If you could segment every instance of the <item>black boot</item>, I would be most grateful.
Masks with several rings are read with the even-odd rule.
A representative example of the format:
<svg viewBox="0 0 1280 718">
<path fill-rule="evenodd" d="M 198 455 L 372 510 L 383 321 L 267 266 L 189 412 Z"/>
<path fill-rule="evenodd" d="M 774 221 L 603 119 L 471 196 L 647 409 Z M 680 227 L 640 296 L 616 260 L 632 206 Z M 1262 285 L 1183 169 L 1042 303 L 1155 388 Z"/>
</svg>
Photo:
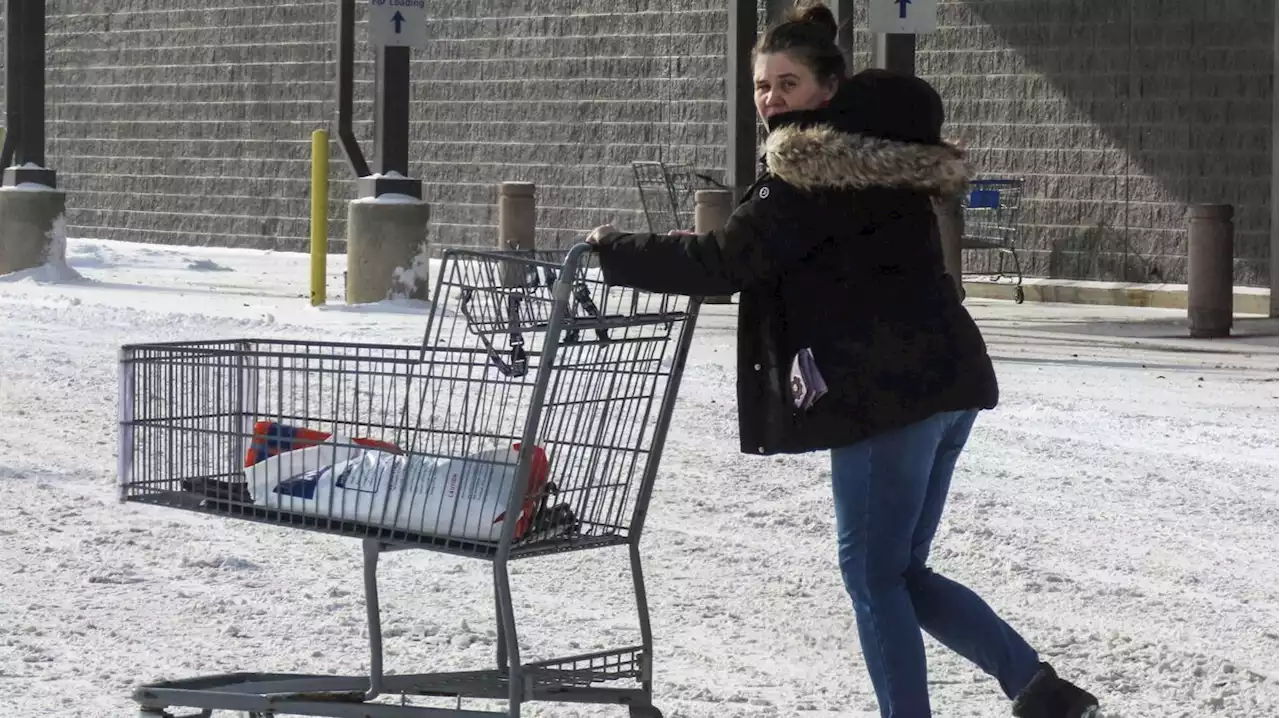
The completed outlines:
<svg viewBox="0 0 1280 718">
<path fill-rule="evenodd" d="M 1016 718 L 1094 718 L 1098 716 L 1098 700 L 1086 691 L 1058 677 L 1052 667 L 1046 663 L 1041 663 L 1041 669 L 1026 688 L 1014 699 L 1013 714 Z"/>
</svg>

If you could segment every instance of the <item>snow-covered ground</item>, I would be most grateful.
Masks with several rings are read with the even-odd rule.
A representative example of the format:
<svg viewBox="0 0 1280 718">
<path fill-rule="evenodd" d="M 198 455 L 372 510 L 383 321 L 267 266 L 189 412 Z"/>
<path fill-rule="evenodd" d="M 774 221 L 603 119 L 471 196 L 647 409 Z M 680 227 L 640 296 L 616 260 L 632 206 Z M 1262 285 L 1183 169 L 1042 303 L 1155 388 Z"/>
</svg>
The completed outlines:
<svg viewBox="0 0 1280 718">
<path fill-rule="evenodd" d="M 934 554 L 935 568 L 976 588 L 1064 673 L 1101 695 L 1111 716 L 1275 716 L 1277 712 L 1277 363 L 1274 337 L 1217 344 L 1177 339 L 1176 312 L 971 302 L 998 360 L 1003 404 L 982 417 L 960 468 Z M 367 666 L 358 544 L 350 540 L 115 502 L 116 350 L 123 343 L 249 335 L 393 342 L 420 341 L 425 309 L 411 302 L 364 308 L 308 307 L 306 255 L 71 240 L 69 272 L 44 269 L 0 280 L 0 704 L 13 716 L 133 716 L 130 692 L 141 681 L 235 670 L 357 672 Z M 853 616 L 836 571 L 828 468 L 821 455 L 764 459 L 738 455 L 733 402 L 733 307 L 708 307 L 701 322 L 643 542 L 657 644 L 655 691 L 668 716 L 872 716 L 875 702 L 857 648 Z M 384 557 L 382 573 L 390 670 L 488 667 L 494 649 L 488 565 L 417 551 Z M 517 606 L 528 643 L 545 656 L 637 641 L 624 553 L 607 551 L 516 564 Z M 929 641 L 934 701 L 940 716 L 1005 716 L 1009 708 L 992 681 Z M 622 709 L 531 704 L 524 715 L 621 716 Z M 340 287 L 343 260 L 330 258 L 331 289 Z"/>
</svg>

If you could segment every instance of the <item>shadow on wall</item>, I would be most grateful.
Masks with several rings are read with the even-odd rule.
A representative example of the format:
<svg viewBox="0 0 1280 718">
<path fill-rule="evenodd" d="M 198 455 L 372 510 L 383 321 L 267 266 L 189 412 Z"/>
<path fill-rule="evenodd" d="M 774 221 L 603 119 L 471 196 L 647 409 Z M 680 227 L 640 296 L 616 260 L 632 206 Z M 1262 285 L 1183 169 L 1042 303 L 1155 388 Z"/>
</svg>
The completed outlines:
<svg viewBox="0 0 1280 718">
<path fill-rule="evenodd" d="M 1073 279 L 1087 279 L 1123 282 L 1159 282 L 1163 281 L 1158 265 L 1145 257 L 1126 251 L 1127 244 L 1123 230 L 1101 225 L 1083 229 L 1073 236 L 1054 240 L 1047 257 L 1047 276 L 1052 278 Z"/>
<path fill-rule="evenodd" d="M 1026 177 L 1028 197 L 1022 216 L 1027 274 L 1052 277 L 1167 282 L 1185 282 L 1185 207 L 1189 202 L 1235 204 L 1236 282 L 1247 285 L 1266 285 L 1269 273 L 1270 187 L 1275 81 L 1274 0 L 952 0 L 942 0 L 939 34 L 921 40 L 921 74 L 937 81 L 946 98 L 952 128 L 970 139 L 979 169 L 985 174 L 1018 174 Z"/>
</svg>

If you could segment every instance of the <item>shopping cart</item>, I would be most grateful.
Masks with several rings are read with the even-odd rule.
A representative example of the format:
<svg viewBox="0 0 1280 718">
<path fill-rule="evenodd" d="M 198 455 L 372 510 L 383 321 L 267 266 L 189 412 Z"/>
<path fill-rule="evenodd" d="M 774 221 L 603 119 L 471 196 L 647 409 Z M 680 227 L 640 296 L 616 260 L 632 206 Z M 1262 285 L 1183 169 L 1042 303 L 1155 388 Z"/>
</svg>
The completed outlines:
<svg viewBox="0 0 1280 718">
<path fill-rule="evenodd" d="M 650 232 L 661 234 L 677 229 L 692 230 L 694 226 L 694 198 L 698 189 L 727 189 L 712 171 L 700 171 L 687 164 L 652 161 L 633 161 L 632 166 L 643 209 Z"/>
<path fill-rule="evenodd" d="M 369 718 L 519 716 L 521 703 L 533 701 L 621 704 L 643 718 L 662 716 L 652 703 L 653 645 L 638 542 L 697 317 L 698 301 L 605 285 L 587 262 L 587 244 L 563 254 L 450 250 L 442 260 L 422 346 L 274 340 L 205 341 L 124 346 L 120 354 L 119 491 L 126 501 L 362 539 L 370 658 L 369 675 L 339 676 L 251 673 L 204 676 L 140 686 L 133 695 L 144 716 L 167 717 L 173 708 L 241 711 L 255 717 L 279 714 Z M 421 548 L 492 562 L 497 632 L 496 668 L 461 672 L 394 675 L 385 668 L 376 579 L 381 552 Z M 615 546 L 628 546 L 641 644 L 537 661 L 522 661 L 508 573 L 510 561 Z M 463 698 L 506 700 L 505 712 L 462 710 Z M 420 705 L 423 696 L 453 700 L 449 709 Z"/>
<path fill-rule="evenodd" d="M 977 274 L 990 277 L 997 283 L 1006 278 L 1006 261 L 1011 263 L 1015 285 L 1015 301 L 1020 304 L 1024 301 L 1023 275 L 1016 245 L 1018 233 L 1018 219 L 1023 180 L 1019 178 L 982 178 L 972 180 L 963 201 L 964 227 L 961 249 L 994 252 L 997 260 L 995 270 L 991 271 L 991 261 L 985 262 L 982 271 L 965 272 L 971 275 Z"/>
</svg>

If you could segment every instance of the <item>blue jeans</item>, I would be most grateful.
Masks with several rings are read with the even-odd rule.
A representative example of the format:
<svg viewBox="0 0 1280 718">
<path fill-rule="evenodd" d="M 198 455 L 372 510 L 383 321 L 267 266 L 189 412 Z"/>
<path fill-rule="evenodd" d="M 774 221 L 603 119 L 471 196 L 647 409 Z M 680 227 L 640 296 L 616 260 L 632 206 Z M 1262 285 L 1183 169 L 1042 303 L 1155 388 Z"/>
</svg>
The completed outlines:
<svg viewBox="0 0 1280 718">
<path fill-rule="evenodd" d="M 831 452 L 840 569 L 853 602 L 862 650 L 883 718 L 926 718 L 931 715 L 926 673 L 926 659 L 921 629 L 998 680 L 1006 696 L 1012 699 L 1027 686 L 1040 667 L 1037 653 L 974 592 L 928 569 L 926 560 L 942 514 L 954 468 L 976 418 L 977 411 L 939 413 L 923 421 Z"/>
</svg>

